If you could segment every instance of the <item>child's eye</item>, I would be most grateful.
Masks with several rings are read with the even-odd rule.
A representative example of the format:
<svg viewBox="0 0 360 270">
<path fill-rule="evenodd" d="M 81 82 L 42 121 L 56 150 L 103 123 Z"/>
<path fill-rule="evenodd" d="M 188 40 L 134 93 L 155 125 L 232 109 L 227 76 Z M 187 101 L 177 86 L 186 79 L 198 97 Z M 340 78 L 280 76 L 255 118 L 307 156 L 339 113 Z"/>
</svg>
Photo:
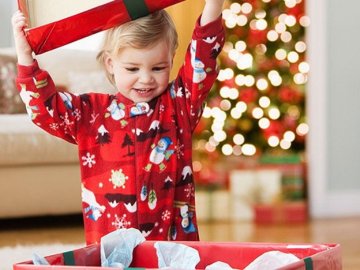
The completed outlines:
<svg viewBox="0 0 360 270">
<path fill-rule="evenodd" d="M 161 71 L 167 68 L 165 67 L 155 67 L 154 66 L 153 71 Z"/>
<path fill-rule="evenodd" d="M 135 72 L 139 70 L 139 69 L 135 67 L 133 68 L 124 68 L 128 71 L 131 72 Z"/>
</svg>

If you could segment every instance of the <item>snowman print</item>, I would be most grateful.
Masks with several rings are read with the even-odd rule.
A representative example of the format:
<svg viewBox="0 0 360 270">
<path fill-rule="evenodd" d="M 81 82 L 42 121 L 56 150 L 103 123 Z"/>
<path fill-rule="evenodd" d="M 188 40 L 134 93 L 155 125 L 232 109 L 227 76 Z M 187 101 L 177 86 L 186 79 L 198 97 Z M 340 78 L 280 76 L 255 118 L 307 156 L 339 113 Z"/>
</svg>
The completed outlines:
<svg viewBox="0 0 360 270">
<path fill-rule="evenodd" d="M 153 146 L 153 149 L 150 154 L 149 161 L 149 162 L 144 169 L 146 170 L 144 171 L 150 171 L 153 165 L 153 164 L 158 165 L 158 166 L 161 172 L 162 171 L 166 168 L 166 166 L 163 161 L 167 161 L 174 152 L 174 150 L 167 150 L 172 143 L 171 139 L 168 137 L 162 137 L 158 142 L 156 146 Z"/>
<path fill-rule="evenodd" d="M 199 83 L 205 80 L 205 79 L 207 75 L 205 70 L 205 66 L 203 62 L 200 59 L 196 58 L 196 48 L 197 44 L 196 40 L 192 40 L 191 45 L 191 63 L 194 70 L 193 73 L 193 82 L 195 83 Z"/>
</svg>

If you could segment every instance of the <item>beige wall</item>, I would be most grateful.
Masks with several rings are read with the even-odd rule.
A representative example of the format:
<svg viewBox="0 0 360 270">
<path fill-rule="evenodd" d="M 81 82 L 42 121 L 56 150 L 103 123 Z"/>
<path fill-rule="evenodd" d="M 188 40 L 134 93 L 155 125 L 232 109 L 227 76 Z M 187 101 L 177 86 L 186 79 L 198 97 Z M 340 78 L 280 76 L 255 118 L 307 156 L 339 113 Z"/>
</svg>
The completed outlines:
<svg viewBox="0 0 360 270">
<path fill-rule="evenodd" d="M 205 1 L 193 0 L 188 0 L 175 5 L 170 7 L 166 9 L 173 18 L 177 28 L 179 36 L 179 47 L 176 55 L 174 61 L 174 66 L 171 77 L 175 76 L 179 68 L 183 63 L 185 51 L 190 41 L 192 32 L 197 18 L 198 18 L 202 11 L 203 6 Z"/>
</svg>

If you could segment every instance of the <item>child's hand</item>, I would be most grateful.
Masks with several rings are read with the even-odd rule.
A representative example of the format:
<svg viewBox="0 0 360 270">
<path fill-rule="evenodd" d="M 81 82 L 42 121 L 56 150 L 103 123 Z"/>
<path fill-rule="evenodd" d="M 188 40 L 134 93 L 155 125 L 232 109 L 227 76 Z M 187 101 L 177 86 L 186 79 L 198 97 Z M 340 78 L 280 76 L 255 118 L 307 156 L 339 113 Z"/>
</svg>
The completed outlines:
<svg viewBox="0 0 360 270">
<path fill-rule="evenodd" d="M 223 8 L 224 0 L 205 0 L 205 4 L 201 18 L 201 19 L 200 23 L 202 26 L 215 20 L 220 16 Z"/>
<path fill-rule="evenodd" d="M 33 63 L 32 50 L 26 38 L 25 34 L 24 29 L 27 25 L 26 19 L 24 15 L 20 11 L 16 11 L 12 18 L 12 21 L 13 31 L 15 43 L 15 47 L 18 59 L 18 63 L 21 65 L 30 65 Z"/>
<path fill-rule="evenodd" d="M 211 4 L 219 6 L 223 7 L 221 6 L 223 5 L 225 0 L 205 0 L 206 4 Z"/>
</svg>

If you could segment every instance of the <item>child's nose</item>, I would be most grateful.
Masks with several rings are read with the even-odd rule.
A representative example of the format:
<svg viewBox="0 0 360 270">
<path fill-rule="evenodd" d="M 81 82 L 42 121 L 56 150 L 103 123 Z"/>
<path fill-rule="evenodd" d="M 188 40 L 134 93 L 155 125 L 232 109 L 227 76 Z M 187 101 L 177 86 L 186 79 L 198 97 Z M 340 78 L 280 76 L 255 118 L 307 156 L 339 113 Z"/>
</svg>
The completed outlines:
<svg viewBox="0 0 360 270">
<path fill-rule="evenodd" d="M 140 81 L 143 83 L 147 83 L 152 82 L 153 78 L 152 74 L 148 72 L 142 72 L 140 77 Z"/>
</svg>

